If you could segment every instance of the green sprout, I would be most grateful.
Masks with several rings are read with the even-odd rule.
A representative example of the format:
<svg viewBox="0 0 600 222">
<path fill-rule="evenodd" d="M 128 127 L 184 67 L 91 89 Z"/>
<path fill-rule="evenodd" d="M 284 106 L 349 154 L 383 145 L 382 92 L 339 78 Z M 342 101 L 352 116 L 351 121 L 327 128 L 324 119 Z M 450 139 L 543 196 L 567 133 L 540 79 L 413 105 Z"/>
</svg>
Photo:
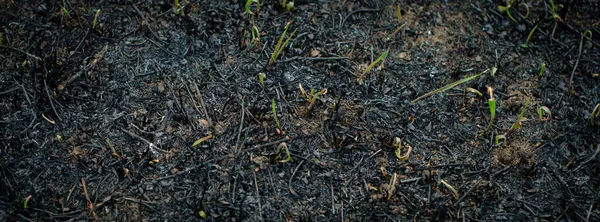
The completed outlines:
<svg viewBox="0 0 600 222">
<path fill-rule="evenodd" d="M 400 138 L 395 136 L 392 146 L 396 148 L 395 153 L 395 155 L 399 160 L 404 161 L 408 160 L 412 151 L 412 147 L 410 145 L 404 146 L 403 146 Z M 402 153 L 403 148 L 404 148 L 407 150 L 405 154 L 403 156 Z"/>
<path fill-rule="evenodd" d="M 541 76 L 545 73 L 546 65 L 545 63 L 542 63 L 539 74 L 539 77 L 543 77 Z"/>
<path fill-rule="evenodd" d="M 393 194 L 396 189 L 396 185 L 398 180 L 397 175 L 397 173 L 394 173 L 392 177 L 390 179 L 388 186 L 388 193 L 387 200 L 390 200 L 393 195 Z"/>
<path fill-rule="evenodd" d="M 510 13 L 510 9 L 512 6 L 513 3 L 514 5 L 515 0 L 509 0 L 506 6 L 503 6 L 499 5 L 498 8 L 500 11 L 505 12 L 512 21 L 517 22 L 517 21 Z"/>
<path fill-rule="evenodd" d="M 92 29 L 94 29 L 97 23 L 97 19 L 100 12 L 100 9 L 96 10 L 95 16 L 94 16 Z"/>
<path fill-rule="evenodd" d="M 511 130 L 514 129 L 520 129 L 522 125 L 521 122 L 527 107 L 528 107 L 530 100 L 530 98 L 527 98 L 527 99 L 524 106 L 521 111 L 515 123 L 511 128 Z"/>
<path fill-rule="evenodd" d="M 388 38 L 388 40 L 390 39 L 398 33 L 406 24 L 406 23 L 403 24 L 401 20 L 402 20 L 401 8 L 399 4 L 397 6 L 397 21 L 399 25 L 392 33 Z"/>
<path fill-rule="evenodd" d="M 452 83 L 440 88 L 433 91 L 427 93 L 413 100 L 412 103 L 414 103 L 424 98 L 443 92 L 452 88 L 458 85 L 469 81 L 479 77 L 485 73 L 486 73 L 490 70 L 489 69 L 482 72 L 472 76 L 464 78 L 458 81 Z"/>
<path fill-rule="evenodd" d="M 498 145 L 500 144 L 500 140 L 502 140 L 504 144 L 505 141 L 506 143 L 506 136 L 505 134 L 503 135 L 499 135 L 495 136 L 495 144 Z"/>
<path fill-rule="evenodd" d="M 175 10 L 175 15 L 180 15 L 180 13 L 183 17 L 184 15 L 183 7 L 180 3 L 179 0 L 175 0 L 174 2 Z"/>
<path fill-rule="evenodd" d="M 24 198 L 23 208 L 26 209 L 28 208 L 28 202 L 32 197 L 32 195 L 28 195 L 28 196 Z"/>
<path fill-rule="evenodd" d="M 528 48 L 528 44 L 534 32 L 537 28 L 537 24 L 529 33 L 525 43 L 520 45 L 522 46 L 520 47 L 527 48 Z"/>
<path fill-rule="evenodd" d="M 459 199 L 459 194 L 456 188 L 455 188 L 451 185 L 442 179 L 440 180 L 442 184 L 446 186 L 449 190 L 451 190 L 454 195 L 455 198 L 458 199 Z"/>
<path fill-rule="evenodd" d="M 276 110 L 277 108 L 276 103 L 274 99 L 272 99 L 272 101 L 271 106 L 274 120 L 276 124 L 277 129 L 281 129 L 280 124 L 278 119 Z"/>
<path fill-rule="evenodd" d="M 3 37 L 2 33 L 0 33 L 0 47 L 2 45 Z"/>
<path fill-rule="evenodd" d="M 284 150 L 287 157 L 285 159 L 281 160 L 280 160 L 277 162 L 285 163 L 290 161 L 291 160 L 291 156 L 287 145 L 285 142 L 282 142 L 282 143 L 278 145 L 276 152 L 277 157 L 275 158 L 277 159 L 281 159 L 281 152 L 282 148 Z"/>
<path fill-rule="evenodd" d="M 198 213 L 200 217 L 203 217 L 201 218 L 206 219 L 207 218 L 207 214 L 202 210 L 201 209 Z"/>
<path fill-rule="evenodd" d="M 558 11 L 559 9 L 565 7 L 561 4 L 555 5 L 553 1 L 554 0 L 550 0 L 551 12 L 553 18 L 558 20 L 562 21 L 562 19 L 559 14 Z"/>
<path fill-rule="evenodd" d="M 292 22 L 291 21 L 286 24 L 284 31 L 281 36 L 272 54 L 269 62 L 268 65 L 271 66 L 275 63 L 278 57 L 283 50 L 289 43 L 289 42 L 296 32 L 297 29 L 295 29 L 292 33 L 285 41 L 285 43 L 283 40 Z"/>
<path fill-rule="evenodd" d="M 315 90 L 313 89 L 310 90 L 310 94 L 309 92 L 308 95 L 302 86 L 300 82 L 299 84 L 299 88 L 301 92 L 303 98 L 305 98 L 309 104 L 308 108 L 306 109 L 306 113 L 304 114 L 308 114 L 318 98 L 318 97 L 327 93 L 327 89 L 326 88 L 321 90 L 321 91 L 315 93 Z"/>
<path fill-rule="evenodd" d="M 205 141 L 206 141 L 212 138 L 212 135 L 210 131 L 208 134 L 208 135 L 201 138 L 195 141 L 192 145 L 192 147 L 194 147 Z"/>
<path fill-rule="evenodd" d="M 252 32 L 251 30 L 252 36 L 252 40 L 253 44 L 257 47 L 258 50 L 260 50 L 261 38 L 260 31 L 259 31 L 257 26 L 253 25 L 252 28 Z"/>
<path fill-rule="evenodd" d="M 537 110 L 540 121 L 545 122 L 551 119 L 551 112 L 549 108 L 545 106 L 541 106 L 543 107 L 539 107 L 538 110 Z"/>
<path fill-rule="evenodd" d="M 492 87 L 488 86 L 488 92 L 490 96 L 490 99 L 488 99 L 488 103 L 490 114 L 490 121 L 488 127 L 479 135 L 482 135 L 493 126 L 493 124 L 496 112 L 496 100 L 495 100 Z"/>
<path fill-rule="evenodd" d="M 69 17 L 70 17 L 70 14 L 67 9 L 63 6 L 61 6 L 61 10 L 64 16 Z"/>
<path fill-rule="evenodd" d="M 263 88 L 265 87 L 264 82 L 265 77 L 266 79 L 266 74 L 261 72 L 261 73 L 258 74 L 259 82 Z"/>
<path fill-rule="evenodd" d="M 530 11 L 528 6 L 525 2 L 521 2 L 519 5 L 519 6 L 523 5 L 521 6 L 525 6 L 526 12 L 526 13 L 524 17 L 525 18 L 527 19 L 529 17 Z"/>
<path fill-rule="evenodd" d="M 372 69 L 380 62 L 386 58 L 388 54 L 387 50 L 386 52 L 385 52 L 381 55 L 372 63 L 364 70 L 357 80 L 359 83 L 363 83 L 362 82 L 368 72 Z"/>
<path fill-rule="evenodd" d="M 256 15 L 255 13 L 250 10 L 250 7 L 252 3 L 256 3 L 256 12 L 258 13 L 260 10 L 260 4 L 259 0 L 247 0 L 246 4 L 245 5 L 245 9 L 247 13 L 252 15 Z"/>
<path fill-rule="evenodd" d="M 292 0 L 288 2 L 287 0 L 283 0 L 282 4 L 282 8 L 286 9 L 287 11 L 291 11 L 294 7 L 294 1 Z"/>
</svg>

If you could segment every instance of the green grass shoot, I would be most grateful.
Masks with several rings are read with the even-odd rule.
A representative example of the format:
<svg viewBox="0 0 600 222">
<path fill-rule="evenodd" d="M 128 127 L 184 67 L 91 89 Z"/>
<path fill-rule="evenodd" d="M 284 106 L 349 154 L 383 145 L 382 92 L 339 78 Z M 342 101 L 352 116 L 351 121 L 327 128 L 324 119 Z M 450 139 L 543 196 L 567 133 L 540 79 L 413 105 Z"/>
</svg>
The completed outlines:
<svg viewBox="0 0 600 222">
<path fill-rule="evenodd" d="M 271 66 L 275 63 L 280 54 L 283 50 L 289 43 L 289 42 L 296 32 L 296 28 L 290 35 L 285 41 L 285 43 L 283 40 L 285 37 L 290 26 L 292 22 L 291 21 L 286 24 L 284 31 L 280 37 L 280 38 L 276 46 L 275 47 L 270 59 L 268 65 Z"/>
<path fill-rule="evenodd" d="M 288 2 L 287 0 L 283 0 L 282 4 L 282 8 L 288 10 L 286 11 L 291 11 L 294 7 L 294 1 L 292 0 Z"/>
<path fill-rule="evenodd" d="M 495 138 L 495 144 L 498 145 L 500 144 L 500 140 L 503 140 L 501 141 L 506 142 L 507 138 L 506 140 L 506 135 L 504 134 L 502 135 L 496 135 Z"/>
<path fill-rule="evenodd" d="M 507 5 L 508 6 L 503 6 L 499 5 L 498 8 L 500 11 L 505 12 L 512 21 L 517 22 L 517 21 L 510 13 L 510 9 L 512 6 L 513 3 L 514 5 L 515 0 L 510 0 Z"/>
<path fill-rule="evenodd" d="M 280 160 L 277 162 L 285 163 L 290 161 L 291 160 L 291 156 L 287 145 L 285 142 L 281 142 L 283 143 L 279 144 L 276 151 L 277 159 L 282 159 L 280 158 L 281 150 L 285 151 L 286 157 L 285 159 L 281 160 Z"/>
<path fill-rule="evenodd" d="M 482 135 L 493 126 L 493 124 L 496 112 L 496 101 L 494 96 L 492 87 L 488 86 L 488 92 L 490 96 L 490 99 L 488 99 L 488 103 L 490 114 L 490 121 L 488 126 L 485 131 L 481 133 L 480 136 Z"/>
<path fill-rule="evenodd" d="M 449 190 L 451 190 L 454 195 L 453 196 L 457 199 L 459 199 L 459 194 L 456 188 L 455 188 L 451 185 L 442 179 L 440 180 L 442 184 L 446 186 Z"/>
<path fill-rule="evenodd" d="M 522 125 L 521 120 L 522 122 L 522 117 L 523 117 L 526 110 L 529 104 L 530 100 L 530 98 L 527 98 L 527 99 L 524 106 L 521 111 L 515 123 L 511 128 L 511 130 L 514 129 L 520 129 Z"/>
<path fill-rule="evenodd" d="M 413 100 L 412 103 L 414 103 L 424 98 L 443 92 L 452 88 L 458 85 L 472 80 L 479 77 L 485 73 L 486 73 L 490 70 L 488 69 L 484 71 L 475 75 L 468 77 L 462 79 L 435 90 L 427 93 Z"/>
<path fill-rule="evenodd" d="M 380 62 L 386 58 L 388 54 L 387 50 L 386 52 L 385 52 L 381 55 L 372 63 L 367 67 L 359 77 L 357 80 L 359 83 L 362 82 L 368 72 L 372 69 Z"/>
<path fill-rule="evenodd" d="M 553 18 L 558 20 L 562 20 L 562 19 L 559 14 L 558 12 L 559 8 L 563 8 L 563 5 L 561 4 L 555 5 L 553 1 L 554 0 L 550 0 L 551 11 L 552 15 Z"/>
<path fill-rule="evenodd" d="M 94 29 L 97 23 L 97 19 L 100 12 L 100 9 L 98 9 L 95 14 L 93 21 L 93 24 L 92 29 Z"/>
<path fill-rule="evenodd" d="M 245 5 L 245 9 L 248 14 L 252 15 L 256 15 L 255 13 L 250 10 L 250 7 L 252 3 L 256 3 L 256 12 L 258 13 L 260 10 L 260 4 L 259 0 L 247 0 L 246 4 Z"/>
<path fill-rule="evenodd" d="M 304 114 L 308 114 L 312 108 L 318 97 L 327 93 L 327 89 L 326 88 L 321 90 L 321 91 L 315 93 L 315 90 L 313 89 L 310 90 L 310 93 L 306 93 L 306 92 L 300 82 L 299 84 L 299 88 L 301 92 L 302 97 L 306 99 L 309 104 L 308 108 L 306 109 L 306 113 Z"/>
<path fill-rule="evenodd" d="M 266 79 L 266 74 L 261 72 L 261 73 L 258 74 L 259 81 L 260 85 L 264 88 L 265 87 L 264 82 L 265 77 Z"/>
<path fill-rule="evenodd" d="M 546 66 L 545 62 L 544 64 L 543 62 L 539 73 L 539 77 L 543 77 L 542 76 L 545 72 Z"/>
<path fill-rule="evenodd" d="M 520 45 L 522 46 L 520 47 L 527 48 L 528 48 L 528 44 L 533 34 L 537 28 L 538 26 L 536 25 L 529 33 L 525 43 Z"/>
<path fill-rule="evenodd" d="M 276 124 L 276 127 L 279 129 L 281 129 L 279 120 L 278 119 L 276 110 L 277 108 L 276 103 L 274 99 L 272 99 L 272 101 L 271 106 L 274 120 Z"/>
<path fill-rule="evenodd" d="M 545 122 L 551 119 L 551 112 L 549 108 L 545 106 L 541 106 L 543 107 L 539 107 L 538 110 L 537 110 L 540 121 Z"/>
<path fill-rule="evenodd" d="M 252 40 L 253 44 L 257 47 L 258 50 L 260 50 L 261 41 L 261 37 L 260 32 L 257 26 L 255 25 L 253 25 L 252 28 Z"/>
<path fill-rule="evenodd" d="M 194 147 L 200 144 L 205 141 L 210 140 L 208 139 L 212 138 L 212 135 L 209 131 L 208 135 L 197 140 L 192 144 L 192 147 Z"/>
<path fill-rule="evenodd" d="M 69 17 L 70 17 L 70 14 L 67 9 L 63 6 L 61 6 L 61 10 L 64 16 Z"/>
</svg>

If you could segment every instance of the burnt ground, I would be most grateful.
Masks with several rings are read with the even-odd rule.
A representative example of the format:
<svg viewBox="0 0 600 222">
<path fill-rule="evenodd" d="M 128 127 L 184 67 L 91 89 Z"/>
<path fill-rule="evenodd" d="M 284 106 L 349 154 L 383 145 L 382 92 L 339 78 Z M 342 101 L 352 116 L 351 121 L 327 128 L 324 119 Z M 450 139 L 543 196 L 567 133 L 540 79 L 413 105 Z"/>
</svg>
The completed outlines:
<svg viewBox="0 0 600 222">
<path fill-rule="evenodd" d="M 504 1 L 443 1 L 433 4 L 419 1 L 296 1 L 292 11 L 285 11 L 278 1 L 263 1 L 259 11 L 252 5 L 253 16 L 244 11 L 244 1 L 181 1 L 181 6 L 174 9 L 174 1 L 1 1 L 0 6 L 0 199 L 0 220 L 13 221 L 91 220 L 114 221 L 180 220 L 239 221 L 393 221 L 408 220 L 431 221 L 600 221 L 600 127 L 593 108 L 599 103 L 600 9 L 598 1 L 556 1 L 554 14 L 549 1 L 516 1 L 509 10 L 513 19 L 497 7 Z M 288 35 L 297 30 L 273 66 L 267 63 L 287 22 L 291 22 Z M 444 92 L 413 102 L 416 97 L 487 69 L 486 74 Z M 493 127 L 485 131 L 490 121 L 488 85 L 497 103 Z M 386 51 L 388 56 L 357 81 L 364 69 Z M 301 92 L 299 84 L 308 92 L 326 90 L 311 103 Z M 537 24 L 527 47 L 522 47 L 529 33 Z M 276 116 L 272 113 L 271 100 L 276 102 Z M 545 107 L 542 118 L 538 117 L 538 108 Z M 261 38 L 252 37 L 253 25 Z M 258 73 L 265 73 L 264 83 L 259 81 Z M 518 121 L 523 126 L 519 129 L 511 127 Z M 403 15 L 397 20 L 398 4 Z M 546 70 L 540 75 L 541 64 L 546 64 Z M 292 159 L 286 161 L 286 146 Z M 523 119 L 517 119 L 524 106 Z"/>
</svg>

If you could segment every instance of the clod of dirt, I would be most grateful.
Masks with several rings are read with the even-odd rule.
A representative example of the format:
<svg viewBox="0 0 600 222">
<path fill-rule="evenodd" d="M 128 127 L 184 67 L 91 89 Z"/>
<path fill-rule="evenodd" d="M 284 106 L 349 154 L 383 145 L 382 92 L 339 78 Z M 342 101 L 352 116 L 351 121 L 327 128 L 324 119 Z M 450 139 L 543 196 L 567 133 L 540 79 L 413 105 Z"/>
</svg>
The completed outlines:
<svg viewBox="0 0 600 222">
<path fill-rule="evenodd" d="M 503 100 L 501 104 L 501 108 L 515 112 L 521 109 L 524 105 L 528 97 L 532 94 L 531 89 L 537 88 L 537 84 L 535 82 L 527 81 L 523 81 L 511 85 L 507 87 L 508 98 Z M 531 101 L 535 101 L 535 99 L 531 98 Z"/>
<path fill-rule="evenodd" d="M 509 144 L 503 145 L 499 147 L 494 150 L 493 155 L 493 164 L 502 166 L 509 165 L 532 166 L 535 162 L 535 151 L 534 146 L 530 143 L 526 141 L 518 139 L 513 139 Z"/>
</svg>

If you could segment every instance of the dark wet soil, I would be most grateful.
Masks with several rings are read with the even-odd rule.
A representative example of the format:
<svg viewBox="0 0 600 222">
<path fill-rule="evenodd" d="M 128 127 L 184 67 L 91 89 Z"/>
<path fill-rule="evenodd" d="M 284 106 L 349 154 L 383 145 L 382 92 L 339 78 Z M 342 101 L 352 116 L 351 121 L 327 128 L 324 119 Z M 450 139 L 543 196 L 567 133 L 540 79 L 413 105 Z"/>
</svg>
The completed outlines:
<svg viewBox="0 0 600 222">
<path fill-rule="evenodd" d="M 600 6 L 598 1 L 513 1 L 507 12 L 500 9 L 506 1 L 316 1 L 296 0 L 288 12 L 278 0 L 252 3 L 246 13 L 244 1 L 178 1 L 155 0 L 145 1 L 0 1 L 0 221 L 71 221 L 88 220 L 111 221 L 409 221 L 600 221 L 600 107 Z M 436 89 L 482 72 L 479 77 L 418 101 L 413 100 Z M 281 55 L 273 62 L 268 62 L 281 40 Z M 489 98 L 496 100 L 495 117 L 490 114 Z M 286 36 L 279 40 L 288 23 Z"/>
</svg>

